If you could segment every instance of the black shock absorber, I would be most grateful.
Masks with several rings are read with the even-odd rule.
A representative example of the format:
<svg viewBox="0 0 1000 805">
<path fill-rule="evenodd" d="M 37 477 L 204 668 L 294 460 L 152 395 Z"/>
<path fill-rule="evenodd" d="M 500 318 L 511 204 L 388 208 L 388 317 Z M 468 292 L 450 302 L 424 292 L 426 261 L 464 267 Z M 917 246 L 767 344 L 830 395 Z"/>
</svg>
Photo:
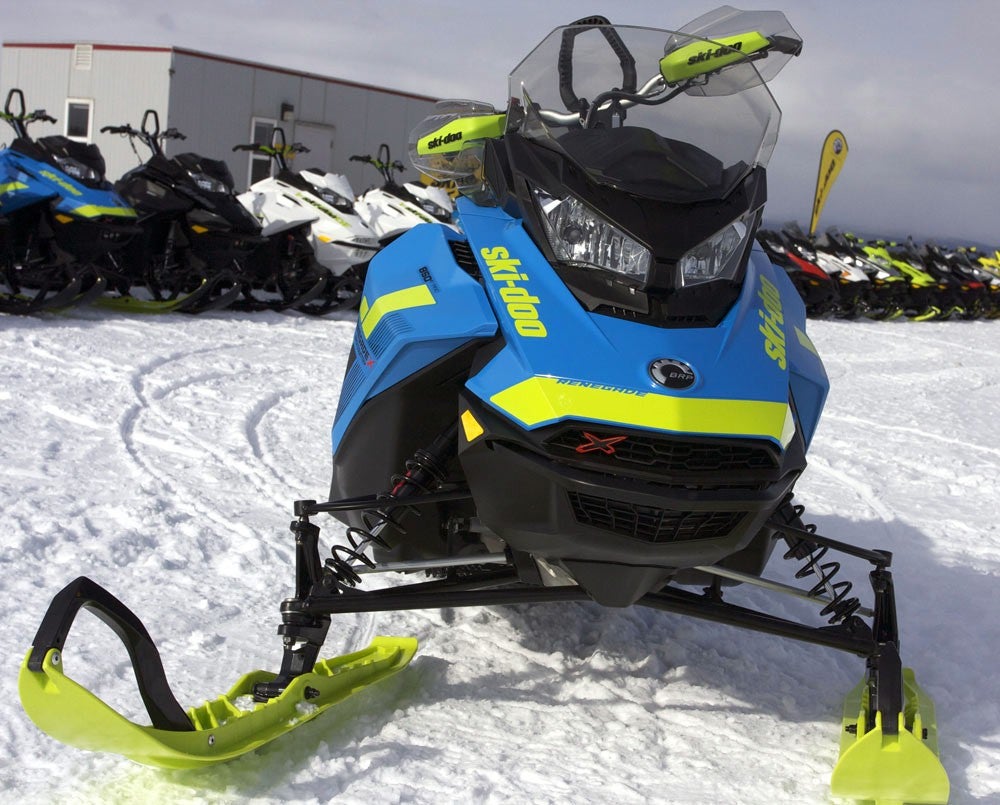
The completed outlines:
<svg viewBox="0 0 1000 805">
<path fill-rule="evenodd" d="M 364 512 L 365 527 L 348 529 L 349 546 L 334 546 L 321 571 L 317 546 L 320 528 L 309 521 L 309 515 L 325 509 L 313 501 L 297 501 L 296 507 L 297 520 L 292 522 L 291 529 L 296 536 L 296 597 L 282 603 L 282 623 L 279 629 L 284 647 L 281 669 L 273 681 L 254 684 L 253 699 L 262 702 L 280 695 L 292 679 L 312 669 L 330 626 L 330 615 L 316 614 L 303 605 L 303 600 L 318 580 L 329 590 L 348 591 L 362 581 L 353 565 L 360 563 L 374 568 L 374 563 L 364 555 L 371 544 L 390 547 L 381 535 L 387 529 L 406 535 L 402 522 L 410 511 L 420 514 L 416 507 L 384 504 Z M 405 465 L 405 472 L 392 478 L 392 490 L 379 499 L 394 502 L 432 492 L 447 478 L 447 465 L 457 452 L 458 423 L 456 419 L 427 449 L 418 449 Z"/>
<path fill-rule="evenodd" d="M 809 596 L 818 597 L 826 593 L 831 598 L 820 611 L 821 617 L 829 617 L 829 624 L 835 624 L 846 620 L 861 608 L 860 599 L 850 596 L 854 584 L 847 580 L 833 581 L 842 568 L 840 562 L 834 560 L 822 561 L 830 549 L 825 545 L 820 545 L 799 537 L 782 534 L 790 548 L 783 555 L 784 559 L 805 560 L 805 564 L 795 573 L 796 580 L 816 576 L 816 582 L 809 592 Z M 789 526 L 811 533 L 817 532 L 815 524 L 802 524 L 804 506 L 790 503 L 790 496 L 776 513 L 776 517 Z"/>
<path fill-rule="evenodd" d="M 325 563 L 325 573 L 342 589 L 356 586 L 361 580 L 354 566 L 359 563 L 374 569 L 374 564 L 365 554 L 367 547 L 374 545 L 388 549 L 391 545 L 381 536 L 388 530 L 405 537 L 406 532 L 403 522 L 410 514 L 421 516 L 416 506 L 382 506 L 366 510 L 362 513 L 363 527 L 349 527 L 346 533 L 349 545 L 335 545 Z M 433 492 L 447 477 L 447 465 L 457 452 L 458 423 L 456 419 L 428 448 L 419 448 L 405 464 L 405 473 L 391 476 L 391 492 L 378 496 L 385 501 L 395 501 Z"/>
</svg>

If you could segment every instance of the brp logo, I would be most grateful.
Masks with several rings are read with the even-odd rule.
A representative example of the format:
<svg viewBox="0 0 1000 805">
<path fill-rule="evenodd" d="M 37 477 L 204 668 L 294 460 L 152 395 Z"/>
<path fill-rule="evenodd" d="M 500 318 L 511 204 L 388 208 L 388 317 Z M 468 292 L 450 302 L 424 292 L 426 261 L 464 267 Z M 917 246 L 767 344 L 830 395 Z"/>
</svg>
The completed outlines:
<svg viewBox="0 0 1000 805">
<path fill-rule="evenodd" d="M 649 373 L 653 380 L 660 385 L 671 389 L 680 390 L 689 388 L 695 383 L 696 377 L 692 368 L 684 362 L 674 359 L 663 358 L 655 361 L 649 366 Z"/>
</svg>

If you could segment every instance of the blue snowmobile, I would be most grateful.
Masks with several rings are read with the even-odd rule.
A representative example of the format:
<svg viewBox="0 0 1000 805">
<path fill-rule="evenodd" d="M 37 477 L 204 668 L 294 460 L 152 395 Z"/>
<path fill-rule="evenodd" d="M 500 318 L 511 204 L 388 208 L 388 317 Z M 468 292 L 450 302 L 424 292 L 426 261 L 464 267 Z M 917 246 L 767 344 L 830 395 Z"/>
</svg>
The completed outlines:
<svg viewBox="0 0 1000 805">
<path fill-rule="evenodd" d="M 57 134 L 34 139 L 28 133 L 29 123 L 57 121 L 43 110 L 26 112 L 23 92 L 15 87 L 8 93 L 1 117 L 12 126 L 16 137 L 0 155 L 0 312 L 25 313 L 89 302 L 104 293 L 106 280 L 96 265 L 103 255 L 121 249 L 138 231 L 135 211 L 115 192 L 105 177 L 105 162 L 96 145 L 78 142 Z"/>
<path fill-rule="evenodd" d="M 439 223 L 418 226 L 382 250 L 370 264 L 332 436 L 333 468 L 330 500 L 295 502 L 296 593 L 281 606 L 284 653 L 279 672 L 243 677 L 226 696 L 184 712 L 170 692 L 150 637 L 132 612 L 91 579 L 78 578 L 53 600 L 21 673 L 21 701 L 40 728 L 71 744 L 111 751 L 157 766 L 198 766 L 241 754 L 315 716 L 351 692 L 404 666 L 415 648 L 411 640 L 384 637 L 362 652 L 324 662 L 317 659 L 335 613 L 592 600 L 610 607 L 645 606 L 813 643 L 865 657 L 867 672 L 844 706 L 842 752 L 832 780 L 834 795 L 890 801 L 945 802 L 949 783 L 938 758 L 932 705 L 900 662 L 889 552 L 858 548 L 817 533 L 791 498 L 828 392 L 823 364 L 807 335 L 803 303 L 782 269 L 773 266 L 753 240 L 765 202 L 765 168 L 775 141 L 779 111 L 765 84 L 802 46 L 781 12 L 741 12 L 725 6 L 676 32 L 615 25 L 597 16 L 554 30 L 512 71 L 506 111 L 473 101 L 444 103 L 412 133 L 411 157 L 418 170 L 459 186 L 462 235 Z M 62 642 L 80 606 L 94 609 L 128 644 L 153 727 L 127 722 L 62 673 Z M 725 591 L 739 583 L 792 594 L 818 605 L 816 626 L 729 603 Z M 765 567 L 778 545 L 809 585 L 802 589 L 763 578 Z M 832 555 L 870 567 L 871 603 L 863 605 Z M 331 513 L 347 525 L 347 541 L 321 553 L 316 516 Z M 368 574 L 406 573 L 399 585 L 363 590 Z M 252 696 L 260 705 L 252 710 L 237 708 L 237 699 Z"/>
</svg>

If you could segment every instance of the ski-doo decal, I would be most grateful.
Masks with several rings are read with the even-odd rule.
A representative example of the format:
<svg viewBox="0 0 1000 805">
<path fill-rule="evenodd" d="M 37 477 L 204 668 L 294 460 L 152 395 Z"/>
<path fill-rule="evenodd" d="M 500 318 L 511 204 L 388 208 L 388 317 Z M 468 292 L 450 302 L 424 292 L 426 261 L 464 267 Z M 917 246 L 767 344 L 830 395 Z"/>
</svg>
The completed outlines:
<svg viewBox="0 0 1000 805">
<path fill-rule="evenodd" d="M 764 337 L 764 349 L 768 356 L 777 363 L 781 369 L 787 368 L 784 323 L 780 294 L 776 286 L 764 275 L 760 275 L 760 288 L 757 294 L 763 304 L 758 313 L 763 322 L 759 325 L 759 331 Z"/>
<path fill-rule="evenodd" d="M 501 246 L 490 248 L 482 248 L 480 253 L 488 268 L 491 279 L 498 283 L 499 295 L 506 308 L 507 313 L 513 321 L 517 333 L 523 337 L 547 337 L 546 327 L 541 320 L 537 306 L 540 300 L 537 296 L 533 296 L 524 284 L 530 281 L 530 275 L 520 272 L 521 260 L 511 256 L 507 249 Z"/>
</svg>

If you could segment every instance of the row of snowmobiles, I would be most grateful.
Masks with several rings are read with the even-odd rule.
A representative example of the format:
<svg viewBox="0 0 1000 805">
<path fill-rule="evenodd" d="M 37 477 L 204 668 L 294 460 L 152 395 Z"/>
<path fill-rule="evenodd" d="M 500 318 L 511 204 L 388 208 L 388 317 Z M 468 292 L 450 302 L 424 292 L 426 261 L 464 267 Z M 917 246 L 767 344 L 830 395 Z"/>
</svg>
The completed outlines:
<svg viewBox="0 0 1000 805">
<path fill-rule="evenodd" d="M 930 320 L 1000 318 L 1000 252 L 991 259 L 973 247 L 944 247 L 932 241 L 917 245 L 911 238 L 902 243 L 883 240 L 868 240 L 831 228 L 821 235 L 809 237 L 796 223 L 788 223 L 781 229 L 763 229 L 757 232 L 758 240 L 774 264 L 784 269 L 805 303 L 808 316 L 816 318 L 831 317 L 846 319 L 868 318 L 882 320 L 904 317 L 916 321 Z"/>
<path fill-rule="evenodd" d="M 418 225 L 380 251 L 369 265 L 332 431 L 332 474 L 329 500 L 297 500 L 291 525 L 295 559 L 280 611 L 280 668 L 243 675 L 227 693 L 185 710 L 175 698 L 151 636 L 137 615 L 96 581 L 82 575 L 53 597 L 20 670 L 19 694 L 27 714 L 43 731 L 74 747 L 117 754 L 159 768 L 197 768 L 240 757 L 316 718 L 348 696 L 404 669 L 417 649 L 414 638 L 382 637 L 348 655 L 319 659 L 328 634 L 343 644 L 353 615 L 415 609 L 588 602 L 613 608 L 639 606 L 806 642 L 864 659 L 864 675 L 835 715 L 841 749 L 830 785 L 833 796 L 887 803 L 947 803 L 950 783 L 939 759 L 934 704 L 902 662 L 891 552 L 848 544 L 817 530 L 793 494 L 822 414 L 830 382 L 808 334 L 805 307 L 791 279 L 755 243 L 766 200 L 766 173 L 781 113 L 766 84 L 803 47 L 781 11 L 741 11 L 725 5 L 676 31 L 616 24 L 596 15 L 553 30 L 510 73 L 505 109 L 473 101 L 444 103 L 410 134 L 413 166 L 462 190 L 456 205 L 461 231 L 439 224 Z M 81 609 L 94 613 L 122 639 L 151 723 L 129 720 L 69 675 L 75 654 L 67 638 Z M 741 597 L 741 589 L 789 602 L 801 607 L 800 617 Z M 765 572 L 773 557 L 793 563 L 794 581 Z M 324 537 L 320 524 L 347 527 L 342 536 Z M 232 579 L 204 579 L 206 594 Z M 220 668 L 229 662 L 224 642 L 217 650 Z M 368 697 L 367 707 L 394 707 Z"/>
<path fill-rule="evenodd" d="M 288 162 L 308 150 L 296 143 L 286 143 L 283 129 L 276 128 L 272 142 L 236 145 L 233 150 L 261 154 L 273 161 L 271 174 L 239 195 L 226 162 L 190 152 L 167 156 L 165 143 L 186 138 L 174 128 L 162 129 L 156 110 L 147 110 L 138 129 L 128 124 L 103 127 L 102 132 L 128 138 L 140 163 L 112 185 L 105 177 L 105 163 L 98 147 L 59 135 L 31 138 L 29 124 L 56 121 L 42 110 L 26 112 L 22 91 L 11 89 L 2 114 L 16 136 L 0 154 L 0 312 L 28 313 L 83 304 L 146 312 L 181 311 L 192 313 L 228 307 L 242 310 L 293 309 L 316 315 L 358 304 L 367 264 L 378 250 L 418 223 L 451 221 L 454 209 L 449 194 L 439 187 L 395 180 L 403 164 L 392 160 L 384 143 L 377 154 L 351 157 L 376 167 L 384 181 L 357 199 L 346 177 L 317 169 L 292 170 Z M 137 144 L 147 151 L 143 160 Z"/>
</svg>

